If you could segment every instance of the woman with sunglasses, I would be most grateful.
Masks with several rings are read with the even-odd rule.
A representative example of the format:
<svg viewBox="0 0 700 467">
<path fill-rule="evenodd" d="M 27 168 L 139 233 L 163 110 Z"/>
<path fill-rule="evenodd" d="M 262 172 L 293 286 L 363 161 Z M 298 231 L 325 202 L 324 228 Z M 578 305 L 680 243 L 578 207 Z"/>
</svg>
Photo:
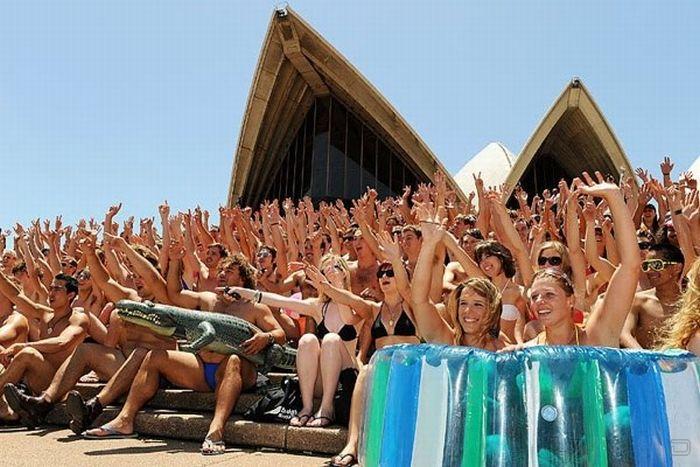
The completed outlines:
<svg viewBox="0 0 700 467">
<path fill-rule="evenodd" d="M 535 338 L 527 342 L 524 346 L 539 345 L 577 345 L 619 347 L 622 328 L 635 296 L 641 262 L 637 245 L 634 224 L 619 187 L 611 183 L 604 182 L 602 175 L 596 172 L 598 183 L 593 182 L 590 176 L 584 172 L 585 185 L 579 179 L 575 181 L 576 190 L 572 196 L 587 195 L 603 198 L 607 202 L 615 223 L 616 231 L 616 241 L 620 256 L 620 263 L 612 274 L 608 288 L 616 293 L 606 293 L 602 300 L 594 308 L 583 329 L 574 322 L 573 311 L 575 304 L 574 285 L 565 273 L 553 269 L 541 269 L 535 275 L 530 291 L 530 305 L 544 330 Z M 523 346 L 511 346 L 506 350 L 514 350 Z"/>
<path fill-rule="evenodd" d="M 321 275 L 330 286 L 319 286 L 318 297 L 297 300 L 274 293 L 235 287 L 230 289 L 244 299 L 274 307 L 284 308 L 312 318 L 317 322 L 316 334 L 304 334 L 299 340 L 297 356 L 297 369 L 303 406 L 297 417 L 292 418 L 290 422 L 292 426 L 326 427 L 334 422 L 333 401 L 341 371 L 348 368 L 359 368 L 356 354 L 359 330 L 362 326 L 364 320 L 374 318 L 367 307 L 354 308 L 334 300 L 332 296 L 323 292 L 327 289 L 338 296 L 340 290 L 350 291 L 350 272 L 346 262 L 340 257 L 334 254 L 327 254 L 321 259 L 319 275 L 315 278 L 321 282 Z M 322 396 L 321 406 L 317 412 L 313 412 L 314 395 Z"/>
<path fill-rule="evenodd" d="M 359 312 L 372 316 L 373 320 L 370 329 L 371 340 L 365 343 L 368 347 L 373 342 L 377 350 L 394 344 L 415 344 L 419 343 L 413 311 L 408 276 L 402 258 L 401 250 L 397 242 L 386 232 L 380 232 L 377 237 L 378 245 L 381 253 L 391 261 L 379 264 L 377 276 L 384 299 L 381 303 L 365 300 L 347 290 L 337 288 L 331 284 L 313 267 L 306 268 L 309 278 L 319 290 L 319 293 L 325 294 L 338 303 L 344 304 Z M 352 397 L 349 428 L 347 443 L 339 455 L 330 460 L 330 465 L 335 466 L 355 465 L 357 455 L 357 447 L 364 404 L 365 377 L 369 366 L 363 366 L 360 370 Z"/>
<path fill-rule="evenodd" d="M 662 349 L 683 349 L 694 353 L 695 355 L 700 356 L 700 259 L 696 259 L 690 269 L 688 276 L 689 281 L 686 289 L 681 298 L 679 311 L 669 319 L 663 333 L 663 338 L 661 346 Z"/>
</svg>

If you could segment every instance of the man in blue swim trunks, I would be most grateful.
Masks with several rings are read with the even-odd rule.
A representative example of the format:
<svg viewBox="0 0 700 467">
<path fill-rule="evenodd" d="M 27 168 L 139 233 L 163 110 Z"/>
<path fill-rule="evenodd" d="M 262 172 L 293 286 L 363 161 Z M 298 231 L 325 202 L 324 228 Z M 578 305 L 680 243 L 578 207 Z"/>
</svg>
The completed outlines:
<svg viewBox="0 0 700 467">
<path fill-rule="evenodd" d="M 143 405 L 157 393 L 161 377 L 176 386 L 200 392 L 216 392 L 216 404 L 214 415 L 202 447 L 202 454 L 222 454 L 225 449 L 223 438 L 224 426 L 232 411 L 242 390 L 252 387 L 256 381 L 256 368 L 251 362 L 233 355 L 222 355 L 207 351 L 201 351 L 197 354 L 166 350 L 151 350 L 140 367 L 123 408 L 114 420 L 98 428 L 86 431 L 83 435 L 87 438 L 110 438 L 133 437 L 135 416 Z M 209 310 L 232 315 L 247 320 L 262 330 L 243 344 L 247 353 L 256 354 L 275 342 L 282 344 L 286 341 L 285 334 L 267 306 L 246 301 L 235 301 L 224 293 L 182 291 L 180 287 L 181 272 L 184 247 L 175 241 L 169 249 L 168 292 L 172 302 L 179 306 L 191 309 Z M 241 255 L 233 255 L 220 262 L 218 278 L 220 287 L 241 285 L 246 286 L 254 285 L 254 271 Z"/>
</svg>

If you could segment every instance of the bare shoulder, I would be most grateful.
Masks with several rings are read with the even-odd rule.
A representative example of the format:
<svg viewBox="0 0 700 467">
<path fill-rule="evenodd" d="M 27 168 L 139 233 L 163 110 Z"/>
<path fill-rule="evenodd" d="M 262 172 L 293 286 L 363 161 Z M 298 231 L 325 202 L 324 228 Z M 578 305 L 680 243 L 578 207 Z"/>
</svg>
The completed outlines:
<svg viewBox="0 0 700 467">
<path fill-rule="evenodd" d="M 69 323 L 77 325 L 85 325 L 89 323 L 89 316 L 87 311 L 82 307 L 76 307 L 72 309 L 71 317 L 69 319 Z"/>
<path fill-rule="evenodd" d="M 687 350 L 693 353 L 697 356 L 700 356 L 700 330 L 699 330 L 695 332 L 695 333 L 691 338 L 688 343 L 686 347 Z"/>
</svg>

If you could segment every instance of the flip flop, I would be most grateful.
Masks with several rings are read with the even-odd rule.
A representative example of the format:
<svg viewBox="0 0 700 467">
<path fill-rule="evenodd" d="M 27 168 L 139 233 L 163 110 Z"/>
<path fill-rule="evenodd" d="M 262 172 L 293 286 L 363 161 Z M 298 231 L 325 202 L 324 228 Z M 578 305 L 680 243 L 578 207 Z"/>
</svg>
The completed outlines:
<svg viewBox="0 0 700 467">
<path fill-rule="evenodd" d="M 294 425 L 291 421 L 295 419 L 290 420 L 290 426 L 297 427 L 303 427 L 307 425 L 310 420 L 314 418 L 312 414 L 301 414 L 303 415 L 298 415 L 295 417 L 298 421 L 298 423 Z M 304 421 L 301 420 L 303 419 Z"/>
<path fill-rule="evenodd" d="M 341 455 L 336 456 L 329 461 L 327 465 L 330 467 L 349 467 L 357 465 L 358 463 L 356 456 L 352 454 L 348 453 L 347 454 Z M 349 459 L 349 463 L 344 462 L 345 459 Z"/>
<path fill-rule="evenodd" d="M 124 433 L 117 431 L 117 430 L 106 425 L 102 426 L 94 429 L 88 430 L 82 433 L 83 438 L 90 439 L 133 439 L 138 437 L 138 433 Z"/>
<path fill-rule="evenodd" d="M 333 424 L 334 420 L 328 417 L 324 416 L 319 416 L 321 417 L 314 417 L 314 420 L 318 420 L 323 421 L 320 423 L 322 424 L 309 426 L 311 428 L 322 428 L 327 427 Z"/>
<path fill-rule="evenodd" d="M 222 440 L 214 441 L 206 437 L 200 450 L 201 454 L 207 456 L 220 455 L 225 453 L 225 442 Z"/>
</svg>

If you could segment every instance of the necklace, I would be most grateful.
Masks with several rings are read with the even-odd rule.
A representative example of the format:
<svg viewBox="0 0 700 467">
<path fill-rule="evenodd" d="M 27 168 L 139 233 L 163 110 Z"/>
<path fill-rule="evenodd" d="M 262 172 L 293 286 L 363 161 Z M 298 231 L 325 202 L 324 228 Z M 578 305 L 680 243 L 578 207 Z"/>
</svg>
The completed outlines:
<svg viewBox="0 0 700 467">
<path fill-rule="evenodd" d="M 391 310 L 386 302 L 383 302 L 382 305 L 384 307 L 389 311 L 388 316 L 389 314 L 389 327 L 393 329 L 394 323 L 394 321 L 398 316 L 402 309 L 400 305 L 401 305 L 401 302 L 399 302 L 399 308 L 398 306 L 399 313 L 396 312 Z"/>
<path fill-rule="evenodd" d="M 538 334 L 537 343 L 539 345 L 551 345 L 548 341 L 547 337 L 546 330 L 539 335 Z M 575 341 L 577 346 L 580 345 L 579 332 L 579 328 L 578 326 L 574 324 L 574 333 Z M 565 344 L 563 345 L 568 345 L 570 344 L 572 339 L 568 339 L 570 340 Z"/>
<path fill-rule="evenodd" d="M 60 318 L 55 322 L 53 322 L 53 319 L 48 323 L 47 328 L 47 334 L 52 334 L 54 329 L 56 325 L 64 319 L 71 316 L 71 313 L 69 313 Z"/>
</svg>

